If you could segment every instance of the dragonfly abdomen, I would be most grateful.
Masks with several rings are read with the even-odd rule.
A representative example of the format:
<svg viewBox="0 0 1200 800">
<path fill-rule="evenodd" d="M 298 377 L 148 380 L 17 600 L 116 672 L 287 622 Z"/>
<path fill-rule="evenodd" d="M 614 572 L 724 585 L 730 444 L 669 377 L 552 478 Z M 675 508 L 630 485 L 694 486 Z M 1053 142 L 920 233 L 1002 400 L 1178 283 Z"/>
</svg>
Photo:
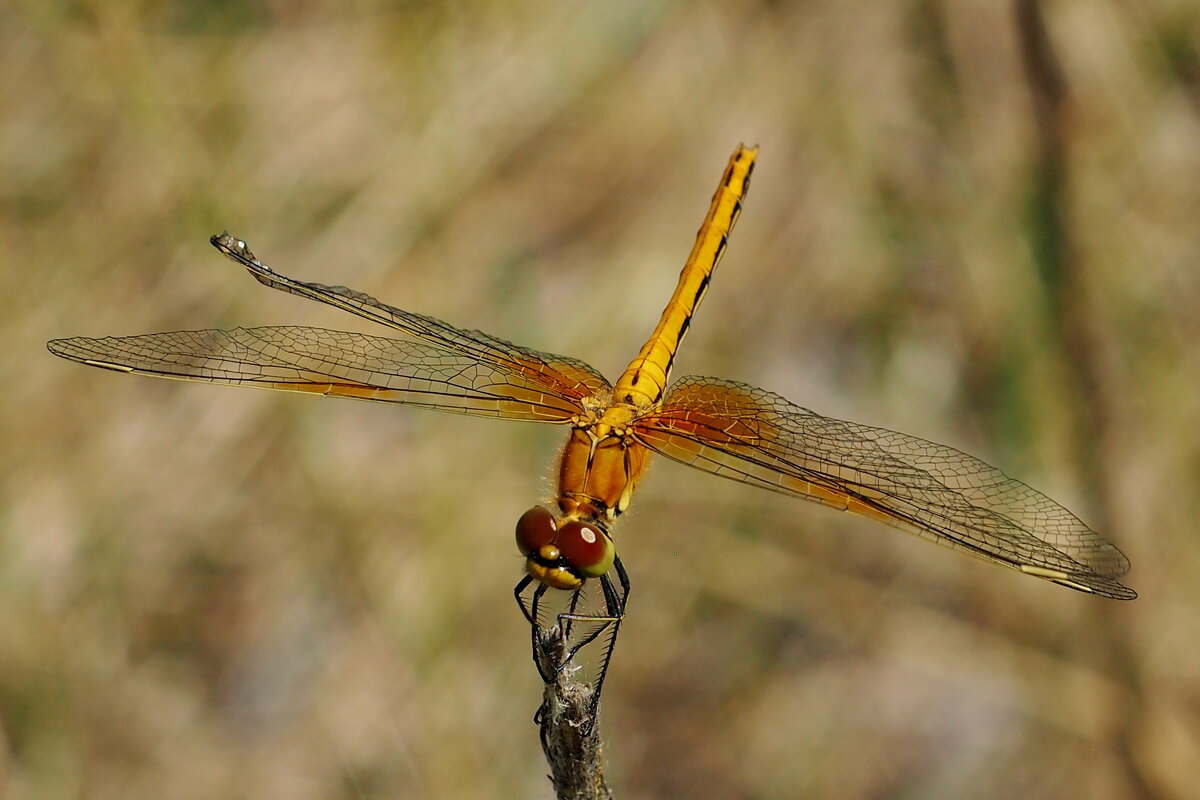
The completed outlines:
<svg viewBox="0 0 1200 800">
<path fill-rule="evenodd" d="M 728 236 L 741 213 L 742 203 L 747 193 L 758 148 L 739 147 L 734 153 L 713 199 L 708 213 L 697 234 L 696 241 L 681 273 L 674 293 L 667 305 L 655 330 L 617 382 L 613 396 L 619 402 L 647 408 L 659 403 L 666 385 L 677 350 L 690 325 L 691 318 L 707 290 L 712 275 L 726 248 Z"/>
</svg>

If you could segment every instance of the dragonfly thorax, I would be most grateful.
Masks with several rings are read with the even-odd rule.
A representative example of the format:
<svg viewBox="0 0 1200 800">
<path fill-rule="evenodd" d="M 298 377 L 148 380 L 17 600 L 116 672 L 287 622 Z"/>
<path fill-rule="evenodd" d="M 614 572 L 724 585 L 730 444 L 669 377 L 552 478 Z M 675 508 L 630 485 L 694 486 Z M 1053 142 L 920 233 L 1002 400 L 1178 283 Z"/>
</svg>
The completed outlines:
<svg viewBox="0 0 1200 800">
<path fill-rule="evenodd" d="M 558 589 L 573 590 L 580 588 L 587 579 L 601 577 L 612 567 L 615 557 L 615 546 L 605 530 L 595 519 L 579 519 L 570 515 L 557 517 L 544 507 L 536 506 L 523 514 L 516 524 L 516 539 L 519 550 L 526 556 L 526 569 L 529 575 L 544 584 Z"/>
<path fill-rule="evenodd" d="M 559 473 L 559 502 L 563 512 L 570 514 L 578 509 L 582 517 L 592 515 L 610 522 L 627 509 L 635 486 L 646 468 L 648 452 L 629 432 L 628 422 L 613 412 L 630 410 L 618 408 L 611 409 L 599 420 L 589 425 L 573 428 L 563 451 Z"/>
</svg>

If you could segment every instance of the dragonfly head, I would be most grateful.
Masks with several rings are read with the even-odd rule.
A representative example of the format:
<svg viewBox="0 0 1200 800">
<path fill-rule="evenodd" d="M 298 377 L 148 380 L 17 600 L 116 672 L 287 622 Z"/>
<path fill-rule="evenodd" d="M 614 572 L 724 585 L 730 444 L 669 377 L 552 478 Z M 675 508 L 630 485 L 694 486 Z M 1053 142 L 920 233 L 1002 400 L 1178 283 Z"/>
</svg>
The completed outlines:
<svg viewBox="0 0 1200 800">
<path fill-rule="evenodd" d="M 518 547 L 527 560 L 526 567 L 528 574 L 544 584 L 558 589 L 573 590 L 580 588 L 587 578 L 600 578 L 612 567 L 615 557 L 615 547 L 611 539 L 601 526 L 594 522 L 568 518 L 559 519 L 545 507 L 537 506 L 524 513 L 516 524 L 516 539 Z"/>
</svg>

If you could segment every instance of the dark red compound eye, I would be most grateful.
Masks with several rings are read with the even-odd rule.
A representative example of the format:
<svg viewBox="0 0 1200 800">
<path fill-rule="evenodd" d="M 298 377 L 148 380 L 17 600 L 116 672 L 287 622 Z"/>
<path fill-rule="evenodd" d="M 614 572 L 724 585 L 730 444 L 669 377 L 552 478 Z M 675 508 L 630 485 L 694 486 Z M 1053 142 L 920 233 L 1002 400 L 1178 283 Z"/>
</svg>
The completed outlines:
<svg viewBox="0 0 1200 800">
<path fill-rule="evenodd" d="M 552 542 L 557 532 L 557 525 L 553 514 L 541 506 L 529 509 L 519 519 L 516 525 L 516 542 L 521 553 L 529 558 L 536 555 L 543 546 Z"/>
<path fill-rule="evenodd" d="M 584 577 L 601 577 L 612 567 L 615 555 L 615 550 L 610 539 L 596 527 L 582 522 L 574 521 L 563 525 L 559 531 L 555 543 L 568 564 Z"/>
</svg>

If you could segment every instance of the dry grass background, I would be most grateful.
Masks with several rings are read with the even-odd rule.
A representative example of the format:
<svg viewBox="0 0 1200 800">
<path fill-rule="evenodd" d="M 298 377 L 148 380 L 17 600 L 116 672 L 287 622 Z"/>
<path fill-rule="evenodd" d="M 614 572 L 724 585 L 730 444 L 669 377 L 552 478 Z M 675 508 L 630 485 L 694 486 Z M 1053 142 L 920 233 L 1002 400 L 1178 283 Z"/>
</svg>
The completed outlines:
<svg viewBox="0 0 1200 800">
<path fill-rule="evenodd" d="M 532 717 L 541 690 L 510 589 L 521 571 L 510 528 L 522 510 L 546 494 L 561 431 L 393 408 L 138 379 L 81 368 L 47 355 L 47 338 L 285 322 L 366 330 L 338 312 L 263 289 L 210 249 L 205 237 L 228 227 L 268 262 L 297 277 L 352 286 L 401 306 L 591 362 L 614 378 L 655 322 L 733 144 L 763 147 L 746 212 L 682 355 L 680 370 L 754 382 L 829 415 L 902 430 L 973 451 L 1062 500 L 1130 555 L 1137 602 L 1105 602 L 973 561 L 872 524 L 656 462 L 617 538 L 636 585 L 604 701 L 610 777 L 620 797 L 1189 797 L 1200 783 L 1200 346 L 1200 8 L 1189 2 L 1030 2 L 758 3 L 33 2 L 0 5 L 0 261 L 3 265 L 0 454 L 0 792 L 7 798 L 549 797 Z"/>
</svg>

